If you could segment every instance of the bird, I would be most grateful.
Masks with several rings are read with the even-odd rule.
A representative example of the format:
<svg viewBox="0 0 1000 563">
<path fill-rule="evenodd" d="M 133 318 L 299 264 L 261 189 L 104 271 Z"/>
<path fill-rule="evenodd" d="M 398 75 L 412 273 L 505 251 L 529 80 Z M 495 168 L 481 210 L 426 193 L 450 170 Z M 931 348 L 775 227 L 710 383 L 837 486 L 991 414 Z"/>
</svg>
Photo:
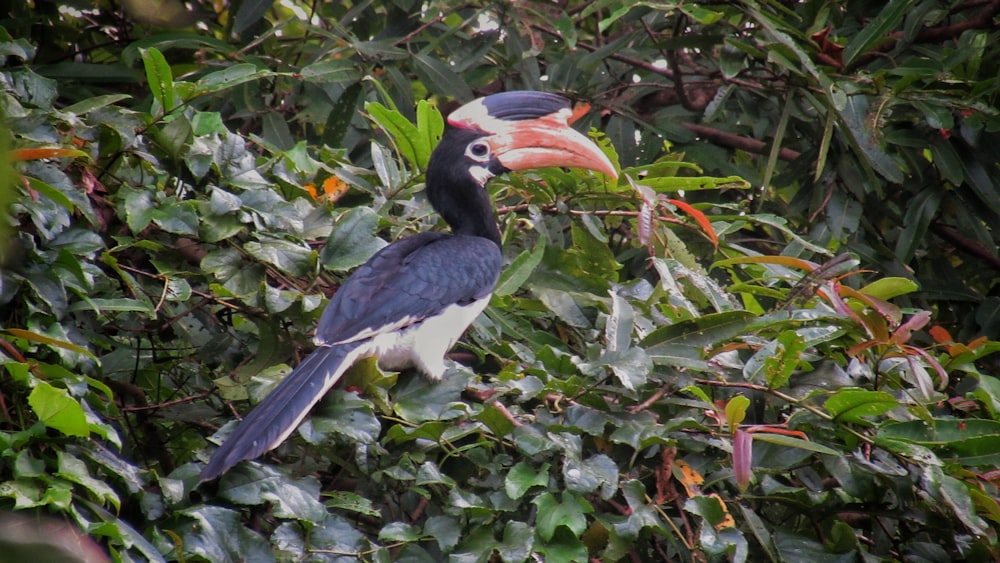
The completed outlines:
<svg viewBox="0 0 1000 563">
<path fill-rule="evenodd" d="M 501 235 L 486 186 L 491 179 L 506 172 L 553 166 L 585 168 L 617 179 L 617 169 L 595 143 L 570 125 L 589 108 L 584 103 L 574 109 L 569 99 L 559 94 L 535 91 L 509 91 L 478 98 L 456 109 L 449 116 L 441 139 L 432 153 L 425 171 L 425 194 L 432 207 L 450 227 L 450 232 L 428 231 L 397 240 L 379 251 L 347 278 L 328 303 L 318 322 L 313 340 L 315 347 L 239 424 L 212 454 L 200 474 L 200 482 L 215 479 L 241 461 L 254 459 L 283 443 L 352 364 L 363 358 L 377 357 L 380 368 L 395 371 L 413 367 L 431 380 L 440 380 L 446 373 L 445 355 L 488 304 L 502 269 Z"/>
</svg>

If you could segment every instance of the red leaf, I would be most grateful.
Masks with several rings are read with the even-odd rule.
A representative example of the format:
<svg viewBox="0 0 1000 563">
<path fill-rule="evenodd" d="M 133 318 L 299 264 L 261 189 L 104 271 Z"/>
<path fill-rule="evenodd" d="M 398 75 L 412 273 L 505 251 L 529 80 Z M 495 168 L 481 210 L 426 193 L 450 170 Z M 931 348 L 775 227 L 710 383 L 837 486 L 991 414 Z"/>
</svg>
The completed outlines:
<svg viewBox="0 0 1000 563">
<path fill-rule="evenodd" d="M 893 343 L 904 344 L 908 342 L 912 335 L 912 331 L 922 329 L 929 321 L 932 314 L 928 311 L 922 311 L 913 315 L 894 332 L 891 339 Z"/>
<path fill-rule="evenodd" d="M 80 150 L 55 147 L 41 147 L 37 148 L 25 148 L 12 150 L 10 154 L 13 161 L 37 160 L 48 158 L 73 157 L 89 157 L 88 153 Z"/>
<path fill-rule="evenodd" d="M 734 475 L 737 483 L 741 491 L 746 489 L 749 484 L 752 477 L 752 434 L 741 429 L 737 429 L 733 435 L 733 450 L 732 455 Z"/>
<path fill-rule="evenodd" d="M 947 329 L 939 325 L 935 325 L 928 329 L 928 332 L 935 342 L 940 344 L 951 343 L 955 342 Z"/>
<path fill-rule="evenodd" d="M 711 241 L 714 246 L 718 247 L 718 239 L 707 216 L 686 202 L 676 199 L 667 199 L 668 202 L 674 205 L 692 217 Z"/>
</svg>

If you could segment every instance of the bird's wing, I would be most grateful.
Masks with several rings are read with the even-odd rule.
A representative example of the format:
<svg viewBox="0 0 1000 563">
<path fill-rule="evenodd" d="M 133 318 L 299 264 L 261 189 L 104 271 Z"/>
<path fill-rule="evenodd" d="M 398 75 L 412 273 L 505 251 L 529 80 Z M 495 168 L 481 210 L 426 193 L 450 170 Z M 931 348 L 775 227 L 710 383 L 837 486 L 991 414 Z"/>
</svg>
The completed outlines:
<svg viewBox="0 0 1000 563">
<path fill-rule="evenodd" d="M 257 405 L 214 453 L 201 474 L 201 480 L 213 479 L 240 461 L 255 458 L 280 444 L 301 422 L 312 408 L 358 358 L 372 354 L 368 340 L 375 335 L 402 329 L 430 318 L 453 304 L 466 304 L 486 297 L 491 293 L 499 275 L 502 260 L 499 248 L 489 240 L 477 237 L 448 235 L 439 233 L 423 233 L 397 242 L 383 249 L 352 275 L 337 292 L 321 318 L 316 337 L 319 347 L 304 360 Z M 461 331 L 467 327 L 454 327 Z"/>
<path fill-rule="evenodd" d="M 352 275 L 337 292 L 324 312 L 316 331 L 316 344 L 332 344 L 354 342 L 421 322 L 453 304 L 464 305 L 489 296 L 495 285 L 502 266 L 502 255 L 496 244 L 484 238 L 428 232 L 401 240 L 383 249 Z"/>
<path fill-rule="evenodd" d="M 279 445 L 301 422 L 311 409 L 354 362 L 363 350 L 359 343 L 318 348 L 308 356 L 287 376 L 247 415 L 214 453 L 200 474 L 202 482 L 213 479 L 241 461 L 255 458 Z"/>
</svg>

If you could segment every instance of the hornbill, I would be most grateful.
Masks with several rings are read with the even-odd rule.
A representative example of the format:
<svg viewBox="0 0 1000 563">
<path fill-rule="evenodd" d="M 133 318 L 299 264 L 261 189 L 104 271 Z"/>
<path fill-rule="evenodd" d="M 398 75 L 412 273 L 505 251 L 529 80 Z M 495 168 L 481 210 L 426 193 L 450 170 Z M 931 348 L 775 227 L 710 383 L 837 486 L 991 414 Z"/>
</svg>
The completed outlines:
<svg viewBox="0 0 1000 563">
<path fill-rule="evenodd" d="M 343 283 L 321 316 L 313 339 L 317 347 L 252 410 L 211 457 L 201 473 L 201 480 L 211 480 L 243 460 L 253 459 L 281 444 L 351 365 L 361 358 L 376 356 L 382 369 L 416 368 L 434 381 L 445 375 L 444 355 L 486 306 L 502 269 L 501 236 L 485 185 L 491 178 L 509 171 L 551 166 L 587 168 L 616 178 L 616 169 L 596 145 L 569 126 L 577 116 L 567 99 L 556 94 L 516 90 L 480 98 L 450 113 L 447 128 L 430 158 L 426 172 L 426 198 L 452 229 L 452 233 L 425 232 L 400 240 L 383 248 Z"/>
</svg>

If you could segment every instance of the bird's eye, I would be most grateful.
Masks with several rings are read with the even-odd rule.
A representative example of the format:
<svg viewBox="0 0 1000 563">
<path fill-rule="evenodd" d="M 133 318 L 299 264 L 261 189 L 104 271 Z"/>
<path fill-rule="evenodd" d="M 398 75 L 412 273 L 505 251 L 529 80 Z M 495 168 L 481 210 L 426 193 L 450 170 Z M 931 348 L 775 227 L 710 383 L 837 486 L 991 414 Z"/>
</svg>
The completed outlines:
<svg viewBox="0 0 1000 563">
<path fill-rule="evenodd" d="M 485 142 L 477 141 L 470 144 L 467 149 L 466 154 L 474 160 L 481 162 L 486 161 L 490 155 L 490 147 Z"/>
</svg>

